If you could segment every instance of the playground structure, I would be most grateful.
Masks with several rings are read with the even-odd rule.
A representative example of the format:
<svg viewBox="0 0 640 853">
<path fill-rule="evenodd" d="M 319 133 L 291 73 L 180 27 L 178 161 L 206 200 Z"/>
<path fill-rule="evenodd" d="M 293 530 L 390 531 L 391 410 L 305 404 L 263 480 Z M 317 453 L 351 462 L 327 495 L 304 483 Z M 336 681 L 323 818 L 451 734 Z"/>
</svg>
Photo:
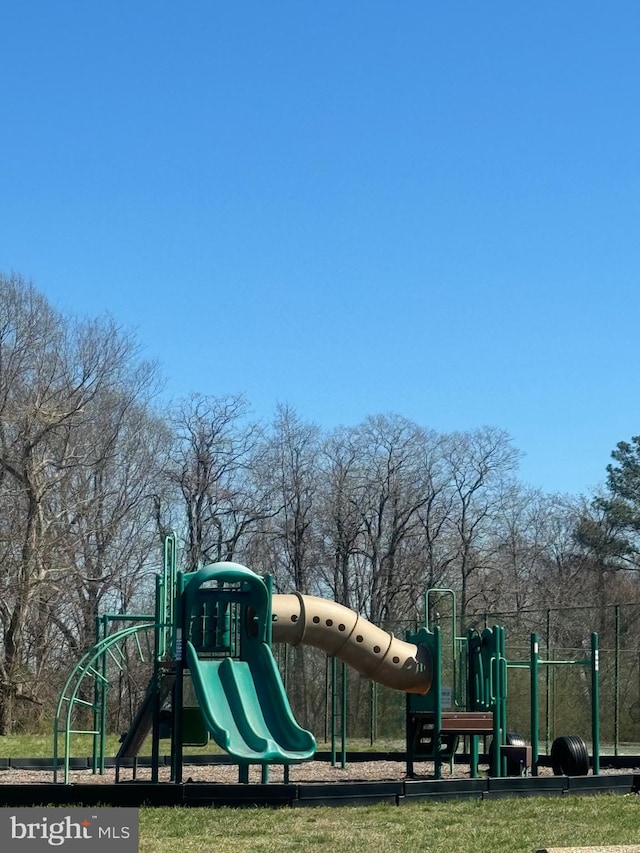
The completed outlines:
<svg viewBox="0 0 640 853">
<path fill-rule="evenodd" d="M 591 633 L 591 652 L 588 657 L 573 659 L 543 659 L 539 653 L 539 640 L 536 634 L 531 635 L 530 660 L 511 660 L 507 659 L 504 627 L 486 627 L 481 631 L 469 629 L 464 637 L 457 635 L 455 592 L 449 589 L 431 589 L 425 595 L 424 608 L 426 627 L 407 637 L 414 643 L 430 643 L 434 662 L 432 689 L 425 696 L 407 696 L 407 771 L 412 774 L 414 760 L 427 758 L 434 761 L 436 778 L 440 778 L 442 762 L 453 761 L 461 736 L 467 738 L 471 778 L 478 778 L 479 740 L 491 736 L 490 772 L 495 778 L 530 773 L 537 775 L 539 758 L 539 680 L 541 667 L 572 666 L 583 668 L 589 675 L 590 712 L 593 755 L 590 763 L 584 740 L 575 736 L 561 736 L 554 742 L 552 753 L 554 772 L 585 776 L 591 763 L 594 776 L 600 773 L 599 744 L 599 663 L 598 634 Z M 527 746 L 523 739 L 510 733 L 507 724 L 507 686 L 509 669 L 529 669 L 531 746 Z M 447 648 L 443 648 L 442 630 L 429 617 L 435 611 L 431 598 L 450 600 L 451 626 Z M 443 672 L 448 676 L 448 683 L 443 682 Z"/>
<path fill-rule="evenodd" d="M 461 737 L 468 739 L 472 778 L 478 776 L 479 742 L 490 736 L 499 747 L 491 750 L 491 773 L 497 777 L 537 771 L 537 683 L 539 666 L 563 663 L 588 667 L 591 674 L 594 774 L 598 774 L 598 666 L 597 635 L 593 635 L 590 659 L 573 661 L 541 661 L 532 637 L 531 661 L 507 661 L 502 630 L 498 626 L 457 636 L 455 621 L 455 596 L 451 590 L 430 590 L 425 596 L 425 625 L 401 641 L 340 604 L 311 596 L 272 594 L 271 581 L 236 563 L 217 563 L 189 573 L 177 572 L 175 536 L 165 539 L 163 569 L 157 576 L 155 614 L 106 614 L 98 619 L 96 643 L 73 668 L 61 692 L 54 723 L 54 782 L 62 768 L 64 783 L 69 781 L 71 734 L 80 733 L 93 735 L 93 772 L 104 772 L 109 660 L 120 670 L 126 665 L 121 643 L 132 640 L 141 651 L 146 642 L 154 664 L 148 687 L 116 756 L 116 773 L 124 759 L 135 759 L 150 733 L 152 782 L 159 781 L 160 739 L 171 736 L 171 782 L 182 783 L 184 747 L 214 741 L 238 763 L 240 782 L 248 782 L 250 765 L 262 767 L 262 781 L 267 783 L 269 765 L 284 764 L 286 781 L 290 765 L 313 759 L 316 747 L 314 736 L 296 722 L 272 649 L 272 643 L 311 645 L 379 683 L 406 693 L 407 773 L 412 775 L 415 761 L 434 761 L 436 779 L 440 778 L 443 761 L 452 761 Z M 511 742 L 507 728 L 507 668 L 530 668 L 532 746 Z M 430 599 L 434 594 L 451 598 L 453 621 L 449 639 L 443 640 L 441 627 L 430 623 Z M 586 772 L 576 759 L 576 744 L 564 742 L 563 773 L 568 769 Z M 83 713 L 91 716 L 90 728 L 76 728 Z M 115 622 L 126 625 L 112 632 Z"/>
</svg>

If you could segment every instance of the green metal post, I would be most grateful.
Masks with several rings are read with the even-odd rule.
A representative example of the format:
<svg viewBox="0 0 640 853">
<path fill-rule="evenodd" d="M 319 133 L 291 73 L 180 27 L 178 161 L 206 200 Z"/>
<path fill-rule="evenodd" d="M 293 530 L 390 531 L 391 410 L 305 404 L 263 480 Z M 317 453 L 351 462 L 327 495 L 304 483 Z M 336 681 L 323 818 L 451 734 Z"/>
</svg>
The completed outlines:
<svg viewBox="0 0 640 853">
<path fill-rule="evenodd" d="M 620 604 L 615 604 L 615 647 L 614 670 L 614 755 L 619 756 L 619 714 L 620 692 L 619 680 L 620 670 Z"/>
<path fill-rule="evenodd" d="M 545 670 L 546 693 L 545 700 L 545 730 L 546 752 L 549 755 L 550 747 L 550 721 L 551 699 L 551 688 L 552 670 L 547 666 Z M 546 615 L 546 658 L 552 659 L 551 648 L 551 610 L 547 608 Z"/>
<path fill-rule="evenodd" d="M 599 775 L 600 769 L 599 742 L 600 737 L 599 728 L 599 647 L 598 634 L 594 632 L 591 635 L 591 666 L 592 688 L 592 730 L 593 752 L 593 765 L 592 770 L 594 775 Z"/>
<path fill-rule="evenodd" d="M 479 772 L 478 768 L 479 760 L 479 750 L 478 735 L 470 735 L 470 778 L 478 778 Z"/>
<path fill-rule="evenodd" d="M 499 638 L 497 635 L 497 626 L 492 627 L 494 651 L 491 661 L 491 672 L 493 684 L 493 694 L 490 698 L 493 706 L 493 758 L 491 771 L 495 777 L 502 777 L 501 747 L 503 740 L 502 715 L 501 690 L 502 669 L 499 650 L 500 649 Z"/>
<path fill-rule="evenodd" d="M 467 660 L 467 675 L 466 702 L 468 710 L 475 710 L 478 692 L 476 688 L 476 684 L 477 674 L 471 664 L 471 650 L 474 633 L 473 629 L 468 629 L 466 638 Z M 470 774 L 471 778 L 478 778 L 479 751 L 479 739 L 477 735 L 471 735 L 469 739 L 470 751 Z"/>
<path fill-rule="evenodd" d="M 99 678 L 94 678 L 94 696 L 93 719 L 93 730 L 97 732 L 99 729 L 99 708 L 101 703 L 100 682 Z M 99 746 L 98 737 L 95 733 L 92 738 L 92 773 L 96 774 L 98 769 L 99 759 Z M 100 642 L 100 629 L 101 621 L 100 616 L 96 615 L 95 620 L 95 640 L 96 644 Z"/>
<path fill-rule="evenodd" d="M 413 733 L 411 723 L 411 709 L 410 696 L 407 692 L 405 695 L 405 724 L 406 746 L 406 772 L 408 777 L 413 776 L 414 762 L 413 739 Z"/>
<path fill-rule="evenodd" d="M 184 642 L 188 627 L 185 623 L 184 604 L 184 576 L 181 571 L 177 576 L 176 583 L 176 602 L 172 609 L 175 623 L 174 639 L 172 652 L 175 659 L 176 674 L 173 692 L 172 739 L 172 781 L 178 784 L 182 783 L 183 754 L 183 743 L 182 738 L 183 718 L 182 720 L 184 665 Z"/>
<path fill-rule="evenodd" d="M 99 769 L 100 775 L 104 775 L 105 769 L 106 731 L 107 715 L 107 653 L 105 651 L 102 657 L 102 666 L 100 671 L 102 675 L 101 684 L 100 710 L 99 745 L 100 764 Z M 106 615 L 103 618 L 103 636 L 106 638 L 109 633 L 109 621 Z"/>
<path fill-rule="evenodd" d="M 530 672 L 531 732 L 532 758 L 532 775 L 537 777 L 538 773 L 537 763 L 539 756 L 539 684 L 538 680 L 539 674 L 539 642 L 538 635 L 534 633 L 531 636 Z"/>
<path fill-rule="evenodd" d="M 341 722 L 341 768 L 345 769 L 347 764 L 346 759 L 347 722 L 347 670 L 346 665 L 343 661 L 341 664 L 342 698 L 342 708 L 341 713 L 342 717 Z"/>
<path fill-rule="evenodd" d="M 266 618 L 266 642 L 270 649 L 272 646 L 272 601 L 273 579 L 271 575 L 265 575 L 264 580 L 268 593 L 268 610 Z"/>
<path fill-rule="evenodd" d="M 449 588 L 430 588 L 425 594 L 424 606 L 425 610 L 425 625 L 429 631 L 429 602 L 430 596 L 436 594 L 442 597 L 450 597 L 451 602 L 451 688 L 453 693 L 455 693 L 457 678 L 456 644 L 457 634 L 457 604 L 455 591 Z M 435 620 L 433 620 L 433 633 L 435 633 Z M 439 644 L 442 650 L 442 637 Z"/>
<path fill-rule="evenodd" d="M 268 605 L 266 619 L 266 642 L 270 649 L 272 646 L 272 602 L 273 580 L 271 575 L 264 576 L 264 580 L 268 593 Z M 261 780 L 264 785 L 269 782 L 269 768 L 268 764 L 263 764 L 261 770 Z"/>
<path fill-rule="evenodd" d="M 436 779 L 440 779 L 442 774 L 441 744 L 442 714 L 442 657 L 441 634 L 439 626 L 435 626 L 433 631 L 434 639 L 434 653 L 435 661 L 433 687 L 435 692 L 434 699 L 434 728 L 433 735 L 434 757 L 434 775 Z"/>
<path fill-rule="evenodd" d="M 156 577 L 156 592 L 155 611 L 156 623 L 158 632 L 157 643 L 158 658 L 162 658 L 165 654 L 165 617 L 164 590 L 164 577 L 159 573 Z"/>
<path fill-rule="evenodd" d="M 330 737 L 331 698 L 330 695 L 331 683 L 330 672 L 331 666 L 331 662 L 328 657 L 325 662 L 325 689 L 324 738 L 324 742 L 328 744 Z M 289 647 L 285 643 L 285 649 Z M 284 683 L 286 690 L 286 679 Z"/>
<path fill-rule="evenodd" d="M 370 684 L 370 745 L 373 746 L 376 738 L 377 699 L 377 683 L 371 679 Z"/>
<path fill-rule="evenodd" d="M 337 659 L 333 656 L 331 659 L 331 766 L 335 767 L 337 763 L 336 747 L 337 729 L 336 723 L 337 711 Z"/>
<path fill-rule="evenodd" d="M 497 666 L 498 674 L 497 693 L 498 713 L 500 724 L 500 745 L 506 743 L 506 670 L 505 666 L 506 660 L 504 654 L 504 629 L 499 626 L 495 626 L 494 631 L 496 635 L 497 651 Z M 499 753 L 500 759 L 500 776 L 506 776 L 506 758 L 500 749 Z"/>
<path fill-rule="evenodd" d="M 152 783 L 158 783 L 159 777 L 160 725 L 159 727 L 161 681 L 162 677 L 159 666 L 164 641 L 163 638 L 164 628 L 162 624 L 164 616 L 163 603 L 163 585 L 161 576 L 156 574 L 155 622 L 154 639 L 154 653 L 153 668 L 154 698 L 152 728 Z"/>
<path fill-rule="evenodd" d="M 503 738 L 506 736 L 507 726 L 507 692 L 508 688 L 507 681 L 506 635 L 504 627 L 500 626 L 497 630 L 497 634 L 499 645 L 500 675 L 500 719 Z M 506 776 L 506 756 L 503 762 L 503 770 Z"/>
</svg>

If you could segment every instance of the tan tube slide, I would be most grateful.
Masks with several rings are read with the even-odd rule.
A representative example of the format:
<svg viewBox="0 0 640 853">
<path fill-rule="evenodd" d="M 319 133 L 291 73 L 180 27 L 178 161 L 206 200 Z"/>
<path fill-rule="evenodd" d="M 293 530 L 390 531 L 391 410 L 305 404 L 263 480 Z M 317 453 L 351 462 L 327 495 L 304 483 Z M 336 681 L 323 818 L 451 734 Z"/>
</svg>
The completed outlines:
<svg viewBox="0 0 640 853">
<path fill-rule="evenodd" d="M 432 661 L 427 648 L 402 641 L 371 623 L 349 608 L 326 599 L 296 593 L 287 595 L 277 594 L 272 595 L 273 641 L 295 645 L 304 644 L 313 646 L 345 662 L 363 675 L 389 687 L 409 693 L 426 694 L 430 688 L 432 677 Z"/>
</svg>

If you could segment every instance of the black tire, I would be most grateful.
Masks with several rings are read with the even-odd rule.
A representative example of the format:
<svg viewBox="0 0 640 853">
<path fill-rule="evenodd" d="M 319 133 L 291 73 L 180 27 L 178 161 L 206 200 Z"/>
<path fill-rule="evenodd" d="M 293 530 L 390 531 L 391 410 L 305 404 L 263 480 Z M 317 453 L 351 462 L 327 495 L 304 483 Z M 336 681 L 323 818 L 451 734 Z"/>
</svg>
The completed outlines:
<svg viewBox="0 0 640 853">
<path fill-rule="evenodd" d="M 550 756 L 554 775 L 579 776 L 588 775 L 590 763 L 587 747 L 582 737 L 572 735 L 557 737 L 552 744 Z"/>
</svg>

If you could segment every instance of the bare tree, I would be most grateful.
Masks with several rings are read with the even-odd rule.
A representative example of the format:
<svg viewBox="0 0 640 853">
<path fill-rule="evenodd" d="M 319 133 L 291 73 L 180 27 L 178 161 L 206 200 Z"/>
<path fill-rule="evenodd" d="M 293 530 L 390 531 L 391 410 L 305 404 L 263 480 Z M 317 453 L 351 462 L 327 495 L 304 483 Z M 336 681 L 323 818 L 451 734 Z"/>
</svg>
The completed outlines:
<svg viewBox="0 0 640 853">
<path fill-rule="evenodd" d="M 345 605 L 360 610 L 363 596 L 356 583 L 357 576 L 354 564 L 359 551 L 359 541 L 363 531 L 362 518 L 357 499 L 362 470 L 357 443 L 351 430 L 338 429 L 326 438 L 322 446 L 318 513 L 322 546 L 322 558 L 319 572 L 335 600 Z"/>
<path fill-rule="evenodd" d="M 416 424 L 398 416 L 378 416 L 367 419 L 358 430 L 358 449 L 361 466 L 361 476 L 357 499 L 361 517 L 362 531 L 360 550 L 367 563 L 368 584 L 366 604 L 369 618 L 381 625 L 389 618 L 396 618 L 406 602 L 407 591 L 415 589 L 414 575 L 421 574 L 422 564 L 415 559 L 415 553 L 410 546 L 411 540 L 419 536 L 422 527 L 419 512 L 428 502 L 430 495 L 429 487 L 422 464 L 422 451 L 426 434 Z"/>
<path fill-rule="evenodd" d="M 448 447 L 444 454 L 450 468 L 451 486 L 454 502 L 454 531 L 456 546 L 456 565 L 461 596 L 460 601 L 460 614 L 463 625 L 466 612 L 472 602 L 482 589 L 483 581 L 482 570 L 487 568 L 490 564 L 487 558 L 487 547 L 491 525 L 499 508 L 501 492 L 505 479 L 511 476 L 517 464 L 519 454 L 504 431 L 493 427 L 486 427 L 472 432 L 450 434 L 447 441 Z"/>
<path fill-rule="evenodd" d="M 304 593 L 310 592 L 315 575 L 314 563 L 317 553 L 315 508 L 318 490 L 318 475 L 319 429 L 313 424 L 304 423 L 290 407 L 279 404 L 270 440 L 269 458 L 276 486 L 275 499 L 278 512 L 270 526 L 273 532 L 272 553 L 275 563 L 272 568 L 276 579 L 286 579 L 297 590 Z"/>
<path fill-rule="evenodd" d="M 73 584 L 65 573 L 68 566 L 69 541 L 65 538 L 74 513 L 81 513 L 88 494 L 69 500 L 75 482 L 95 464 L 95 444 L 77 439 L 99 420 L 95 417 L 101 399 L 118 394 L 131 378 L 132 364 L 138 364 L 136 343 L 110 320 L 76 323 L 59 315 L 33 287 L 17 277 L 0 277 L 0 499 L 7 517 L 6 529 L 10 537 L 3 541 L 0 556 L 3 594 L 0 604 L 3 643 L 0 655 L 0 732 L 10 731 L 15 720 L 17 699 L 37 701 L 32 669 L 41 665 L 49 637 L 43 630 L 36 643 L 27 650 L 26 639 L 33 625 L 51 625 L 47 617 L 52 613 L 62 614 L 65 608 L 55 605 L 54 588 L 60 588 L 63 601 Z M 100 484 L 95 466 L 93 474 L 94 502 L 103 502 L 106 483 Z M 138 381 L 145 385 L 153 373 L 143 369 Z M 93 437 L 106 432 L 103 423 Z M 35 654 L 35 664 L 27 654 Z"/>
<path fill-rule="evenodd" d="M 187 570 L 195 570 L 202 564 L 231 559 L 260 520 L 273 515 L 272 502 L 273 484 L 264 482 L 260 460 L 266 451 L 261 428 L 247 419 L 248 409 L 243 397 L 227 397 L 219 398 L 194 394 L 177 406 L 172 415 L 172 423 L 175 433 L 174 444 L 165 474 L 177 493 L 176 503 L 178 528 L 185 531 Z"/>
<path fill-rule="evenodd" d="M 74 467 L 55 495 L 58 502 L 57 546 L 58 564 L 52 576 L 68 593 L 73 590 L 72 626 L 54 612 L 51 616 L 63 633 L 66 625 L 68 643 L 77 642 L 79 652 L 91 644 L 96 614 L 101 611 L 127 612 L 151 563 L 158 563 L 159 540 L 153 521 L 153 501 L 158 489 L 169 440 L 169 430 L 165 421 L 151 412 L 143 403 L 143 390 L 151 378 L 144 369 L 139 383 L 97 396 L 91 408 L 91 414 L 73 435 L 78 459 L 84 454 L 84 464 Z"/>
</svg>

